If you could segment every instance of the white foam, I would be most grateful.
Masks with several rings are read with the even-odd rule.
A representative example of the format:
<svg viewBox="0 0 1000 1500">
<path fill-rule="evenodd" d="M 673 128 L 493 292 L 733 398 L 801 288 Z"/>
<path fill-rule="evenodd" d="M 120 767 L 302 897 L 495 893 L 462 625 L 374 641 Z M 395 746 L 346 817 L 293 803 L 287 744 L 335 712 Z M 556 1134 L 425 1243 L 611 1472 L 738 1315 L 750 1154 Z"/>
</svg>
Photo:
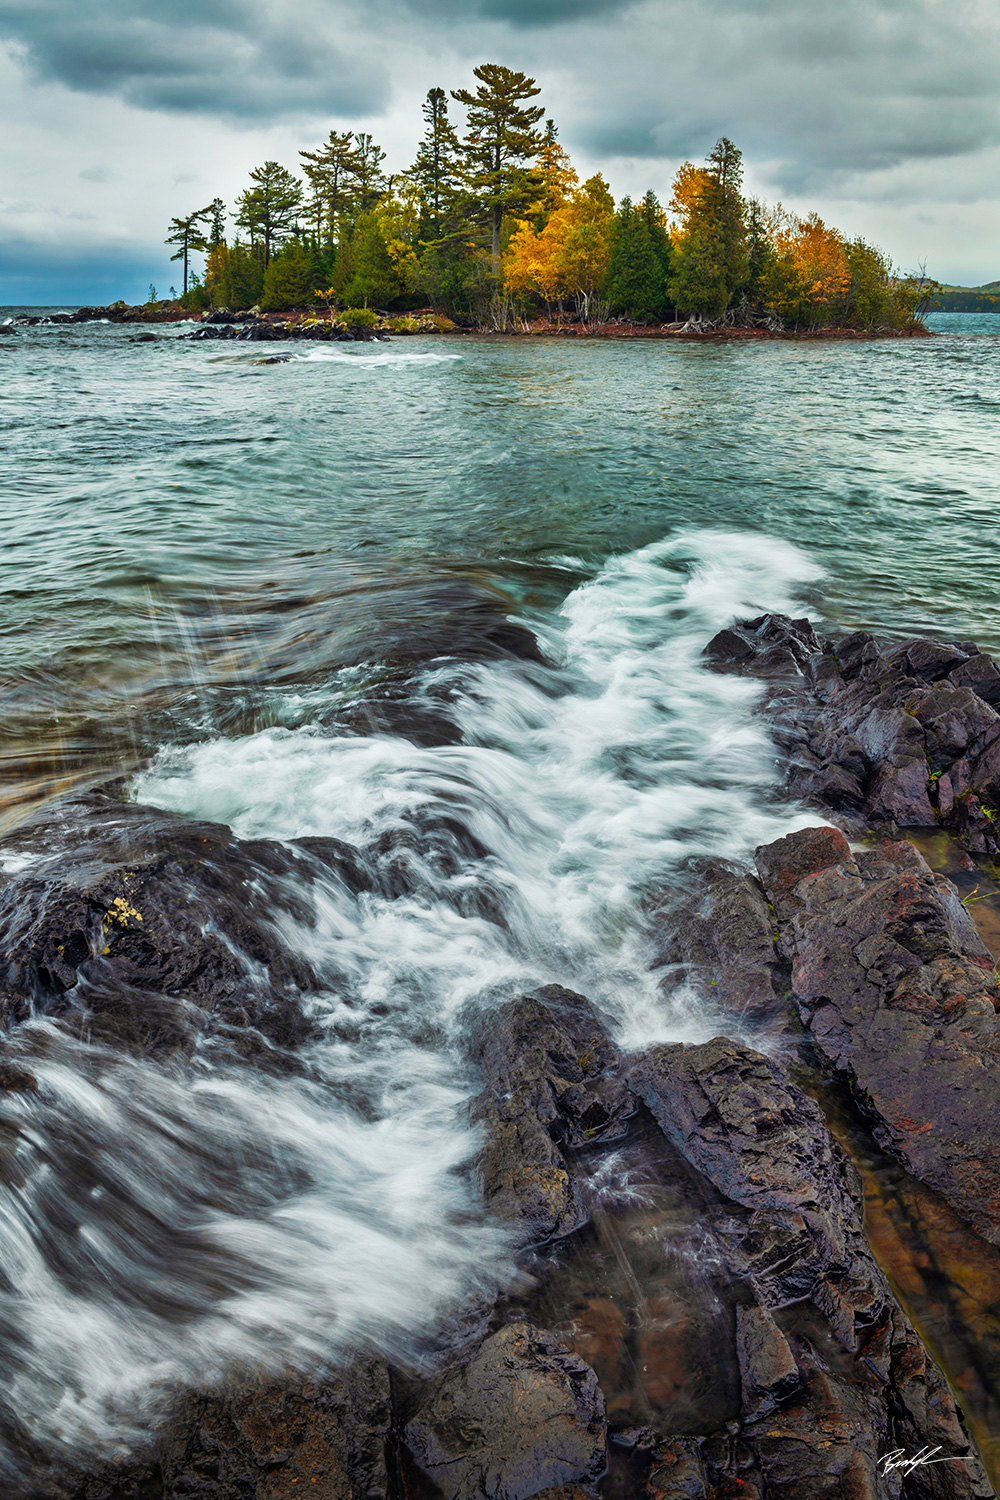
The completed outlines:
<svg viewBox="0 0 1000 1500">
<path fill-rule="evenodd" d="M 368 367 L 386 368 L 425 364 L 445 363 L 462 360 L 462 355 L 455 353 L 383 351 L 375 353 L 349 351 L 340 345 L 337 349 L 323 348 L 312 349 L 307 352 L 296 351 L 289 356 L 291 362 L 323 362 L 342 363 Z"/>
</svg>

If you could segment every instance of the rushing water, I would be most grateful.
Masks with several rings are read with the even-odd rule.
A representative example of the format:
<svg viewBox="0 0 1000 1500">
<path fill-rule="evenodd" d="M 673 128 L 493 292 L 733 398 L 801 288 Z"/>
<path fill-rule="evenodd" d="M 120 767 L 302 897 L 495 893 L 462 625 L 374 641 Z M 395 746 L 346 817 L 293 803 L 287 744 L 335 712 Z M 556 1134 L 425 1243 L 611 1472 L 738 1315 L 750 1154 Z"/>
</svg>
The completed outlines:
<svg viewBox="0 0 1000 1500">
<path fill-rule="evenodd" d="M 41 1017 L 20 1028 L 10 1047 L 38 1079 L 38 1093 L 0 1096 L 8 1193 L 0 1226 L 0 1317 L 17 1351 L 4 1376 L 3 1402 L 36 1440 L 70 1451 L 130 1441 L 162 1388 L 210 1379 L 229 1360 L 310 1365 L 360 1346 L 420 1359 L 437 1316 L 506 1274 L 506 1246 L 479 1214 L 466 1168 L 477 1146 L 466 1113 L 475 1082 L 463 1039 L 500 999 L 559 981 L 596 999 L 626 1045 L 711 1035 L 721 1024 L 706 997 L 684 992 L 667 1006 L 651 972 L 643 899 L 670 886 L 700 853 L 743 859 L 754 845 L 811 818 L 775 801 L 773 756 L 748 684 L 704 671 L 701 647 L 733 614 L 791 608 L 843 626 L 944 634 L 999 648 L 995 521 L 1000 452 L 1000 320 L 938 317 L 942 335 L 928 340 L 712 343 L 417 339 L 333 349 L 186 342 L 177 328 L 38 327 L 0 338 L 0 444 L 4 473 L 0 673 L 6 722 L 4 817 L 12 828 L 51 793 L 126 773 L 134 800 L 229 825 L 243 838 L 331 835 L 371 851 L 403 836 L 410 866 L 403 894 L 353 896 L 334 880 L 311 891 L 307 920 L 276 915 L 285 939 L 329 979 L 308 1005 L 317 1029 L 302 1075 L 270 1077 L 199 1054 L 166 1065 L 73 1039 Z M 507 654 L 512 620 L 529 626 L 545 660 Z M 53 852 L 30 845 L 5 858 L 12 875 Z M 24 1433 L 0 1413 L 14 1475 Z"/>
</svg>

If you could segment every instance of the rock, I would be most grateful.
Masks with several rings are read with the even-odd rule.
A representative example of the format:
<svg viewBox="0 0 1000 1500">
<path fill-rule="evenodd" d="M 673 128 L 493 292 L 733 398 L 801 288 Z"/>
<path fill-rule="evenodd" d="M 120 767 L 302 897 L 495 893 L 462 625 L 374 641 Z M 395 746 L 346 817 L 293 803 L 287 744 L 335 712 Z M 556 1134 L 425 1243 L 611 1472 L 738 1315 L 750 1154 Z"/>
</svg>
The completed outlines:
<svg viewBox="0 0 1000 1500">
<path fill-rule="evenodd" d="M 484 1087 L 474 1107 L 474 1117 L 482 1122 L 486 1139 L 478 1167 L 490 1215 L 517 1227 L 523 1242 L 567 1235 L 586 1221 L 587 1213 L 559 1147 L 613 1139 L 623 1134 L 633 1104 L 618 1071 L 619 1057 L 591 1003 L 568 990 L 551 985 L 510 1004 L 490 1017 L 488 1029 L 479 1037 L 474 1054 L 483 1071 Z"/>
<path fill-rule="evenodd" d="M 656 950 L 654 965 L 669 970 L 662 983 L 667 990 L 686 980 L 693 980 L 712 1002 L 731 1015 L 766 1020 L 784 1010 L 784 980 L 775 942 L 775 923 L 758 882 L 745 875 L 735 874 L 720 863 L 708 868 L 696 902 L 668 900 L 653 909 L 651 924 Z"/>
<path fill-rule="evenodd" d="M 583 1360 L 567 1351 L 552 1334 L 518 1321 L 487 1338 L 471 1360 L 436 1383 L 405 1427 L 405 1441 L 418 1467 L 434 1481 L 445 1500 L 527 1500 L 549 1489 L 594 1480 L 605 1470 L 605 1406 L 594 1372 Z"/>
<path fill-rule="evenodd" d="M 1000 848 L 1000 670 L 973 642 L 953 644 L 913 639 L 885 648 L 864 631 L 821 646 L 807 621 L 771 615 L 733 624 L 711 641 L 705 652 L 714 668 L 768 680 L 763 709 L 773 720 L 775 738 L 785 757 L 789 794 L 833 807 L 872 825 L 929 826 L 943 821 L 973 853 L 996 853 Z M 976 800 L 966 807 L 958 805 L 962 798 Z"/>
<path fill-rule="evenodd" d="M 902 1158 L 911 1172 L 938 1190 L 989 1242 L 1000 1245 L 1000 1020 L 997 1015 L 998 987 L 990 955 L 950 881 L 933 874 L 912 844 L 888 843 L 855 857 L 837 829 L 799 831 L 758 851 L 758 871 L 778 914 L 783 949 L 792 957 L 792 990 L 798 1011 L 820 1053 L 850 1079 L 853 1090 L 871 1116 L 880 1142 Z"/>
<path fill-rule="evenodd" d="M 206 1500 L 292 1500 L 305 1493 L 319 1500 L 388 1500 L 390 1493 L 386 1456 L 391 1424 L 390 1378 L 384 1366 L 372 1361 L 357 1363 L 342 1375 L 324 1382 L 248 1383 L 225 1394 L 187 1398 L 158 1439 L 153 1453 L 142 1464 L 107 1465 L 74 1488 L 60 1491 L 76 1500 L 125 1500 L 129 1497 L 202 1497 Z"/>
<path fill-rule="evenodd" d="M 734 1337 L 742 1390 L 742 1418 L 710 1434 L 661 1431 L 646 1481 L 646 1500 L 748 1496 L 809 1500 L 899 1496 L 899 1483 L 879 1474 L 882 1456 L 903 1444 L 911 1454 L 928 1445 L 952 1462 L 924 1470 L 912 1493 L 941 1500 L 991 1496 L 991 1486 L 963 1427 L 947 1384 L 924 1350 L 871 1255 L 864 1232 L 861 1184 L 841 1149 L 831 1138 L 817 1106 L 790 1083 L 777 1064 L 726 1038 L 697 1046 L 660 1046 L 634 1062 L 628 1073 L 631 1084 L 680 1153 L 726 1197 L 733 1211 L 725 1217 L 716 1210 L 705 1228 L 715 1233 L 737 1297 Z"/>
<path fill-rule="evenodd" d="M 157 1056 L 188 1047 L 200 1033 L 262 1062 L 272 1050 L 298 1046 L 310 1033 L 299 995 L 317 987 L 319 980 L 302 958 L 281 942 L 274 919 L 279 910 L 307 925 L 312 919 L 310 889 L 318 879 L 353 893 L 373 885 L 373 876 L 359 852 L 334 840 L 306 840 L 300 846 L 236 839 L 227 827 L 188 820 L 92 794 L 62 806 L 51 822 L 43 818 L 18 836 L 17 848 L 42 846 L 46 855 L 15 875 L 0 879 L 0 1019 L 9 1026 L 33 1013 L 52 1016 L 96 1039 Z"/>
</svg>

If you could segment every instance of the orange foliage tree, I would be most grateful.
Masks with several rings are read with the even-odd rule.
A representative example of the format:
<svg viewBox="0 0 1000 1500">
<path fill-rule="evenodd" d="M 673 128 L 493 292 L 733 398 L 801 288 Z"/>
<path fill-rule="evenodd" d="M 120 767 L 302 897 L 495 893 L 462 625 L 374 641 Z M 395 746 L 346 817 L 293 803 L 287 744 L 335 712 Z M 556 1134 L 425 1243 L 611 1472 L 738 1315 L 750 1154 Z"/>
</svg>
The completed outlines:
<svg viewBox="0 0 1000 1500">
<path fill-rule="evenodd" d="M 574 301 L 581 316 L 587 320 L 607 267 L 614 201 L 600 173 L 575 190 L 563 205 L 553 211 L 541 231 L 528 222 L 521 222 L 511 239 L 504 267 L 506 290 L 514 295 L 539 297 L 550 311 L 553 302 L 561 308 L 566 299 Z"/>
</svg>

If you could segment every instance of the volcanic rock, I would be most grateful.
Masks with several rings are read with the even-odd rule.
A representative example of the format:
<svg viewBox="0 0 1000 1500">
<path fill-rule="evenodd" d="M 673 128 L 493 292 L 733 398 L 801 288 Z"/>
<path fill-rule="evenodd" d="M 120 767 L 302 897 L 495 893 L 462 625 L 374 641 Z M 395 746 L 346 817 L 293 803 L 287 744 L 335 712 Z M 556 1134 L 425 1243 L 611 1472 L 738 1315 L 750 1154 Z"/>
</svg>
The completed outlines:
<svg viewBox="0 0 1000 1500">
<path fill-rule="evenodd" d="M 435 1482 L 445 1500 L 526 1500 L 558 1486 L 595 1480 L 605 1468 L 605 1404 L 593 1370 L 580 1358 L 568 1352 L 552 1335 L 523 1321 L 506 1326 L 485 1340 L 472 1359 L 432 1387 L 405 1428 L 405 1440 L 418 1466 Z"/>
<path fill-rule="evenodd" d="M 797 1010 L 820 1054 L 849 1078 L 856 1096 L 871 1116 L 879 1142 L 902 1158 L 913 1173 L 935 1188 L 990 1242 L 1000 1245 L 1000 996 L 992 959 L 950 882 L 934 874 L 909 843 L 887 843 L 856 856 L 838 829 L 802 830 L 757 851 L 757 865 L 764 888 L 776 911 L 783 947 L 792 960 L 792 989 Z"/>
</svg>

